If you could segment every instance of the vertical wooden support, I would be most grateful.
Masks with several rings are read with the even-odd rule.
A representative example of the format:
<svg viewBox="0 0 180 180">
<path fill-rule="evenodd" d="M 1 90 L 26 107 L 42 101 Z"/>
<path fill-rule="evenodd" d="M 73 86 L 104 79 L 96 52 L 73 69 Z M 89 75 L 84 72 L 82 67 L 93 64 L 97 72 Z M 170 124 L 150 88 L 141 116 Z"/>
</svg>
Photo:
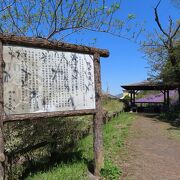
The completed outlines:
<svg viewBox="0 0 180 180">
<path fill-rule="evenodd" d="M 133 90 L 133 105 L 135 105 L 135 94 L 136 96 L 135 90 Z"/>
<path fill-rule="evenodd" d="M 5 162 L 4 147 L 4 140 L 3 133 L 2 124 L 1 122 L 0 133 L 0 180 L 4 180 L 5 172 L 5 168 L 4 164 Z"/>
<path fill-rule="evenodd" d="M 167 90 L 167 105 L 169 109 L 170 99 L 169 94 L 169 90 Z"/>
<path fill-rule="evenodd" d="M 132 90 L 130 92 L 130 96 L 131 106 L 132 108 L 133 102 L 133 97 Z"/>
<path fill-rule="evenodd" d="M 0 180 L 4 180 L 5 173 L 5 169 L 4 165 L 5 161 L 4 148 L 4 144 L 3 127 L 3 48 L 1 40 L 0 42 Z"/>
<path fill-rule="evenodd" d="M 165 89 L 163 93 L 164 95 L 164 107 L 166 104 L 166 91 Z"/>
<path fill-rule="evenodd" d="M 103 121 L 103 116 L 101 102 L 101 98 L 102 94 L 101 89 L 101 83 L 100 66 L 100 58 L 99 54 L 94 54 L 94 65 L 95 83 L 96 101 L 96 112 L 93 119 L 93 135 L 94 155 L 94 163 L 95 161 L 94 173 L 97 177 L 98 176 L 100 175 L 100 171 L 101 169 L 104 165 L 103 145 L 102 127 Z"/>
</svg>

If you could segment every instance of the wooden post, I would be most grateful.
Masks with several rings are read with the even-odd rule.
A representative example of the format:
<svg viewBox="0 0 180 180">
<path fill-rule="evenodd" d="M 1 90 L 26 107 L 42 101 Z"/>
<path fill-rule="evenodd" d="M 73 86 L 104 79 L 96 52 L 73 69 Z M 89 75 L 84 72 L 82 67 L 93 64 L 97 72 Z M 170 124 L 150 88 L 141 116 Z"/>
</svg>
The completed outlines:
<svg viewBox="0 0 180 180">
<path fill-rule="evenodd" d="M 133 104 L 133 94 L 131 93 L 133 93 L 131 89 L 130 94 L 130 98 L 131 104 L 131 108 Z"/>
<path fill-rule="evenodd" d="M 0 133 L 0 180 L 4 180 L 5 176 L 4 178 L 5 174 L 5 168 L 4 164 L 5 162 L 4 147 L 4 140 L 3 133 L 2 124 L 1 122 Z"/>
<path fill-rule="evenodd" d="M 166 91 L 165 89 L 163 95 L 164 93 L 164 105 L 166 105 Z"/>
<path fill-rule="evenodd" d="M 93 134 L 94 156 L 94 163 L 95 161 L 94 173 L 97 177 L 98 176 L 100 175 L 100 171 L 101 169 L 104 165 L 103 145 L 102 127 L 103 121 L 103 115 L 101 103 L 101 94 L 102 96 L 101 87 L 101 83 L 100 66 L 100 57 L 98 53 L 94 54 L 94 65 L 95 83 L 96 101 L 96 114 L 94 115 L 93 122 Z"/>
<path fill-rule="evenodd" d="M 170 99 L 169 94 L 169 90 L 167 90 L 167 105 L 169 109 Z"/>
<path fill-rule="evenodd" d="M 133 105 L 135 105 L 135 90 L 133 90 Z"/>
<path fill-rule="evenodd" d="M 4 164 L 5 162 L 4 147 L 4 143 L 3 126 L 3 48 L 1 40 L 0 42 L 0 180 L 4 180 L 5 172 L 5 168 Z"/>
</svg>

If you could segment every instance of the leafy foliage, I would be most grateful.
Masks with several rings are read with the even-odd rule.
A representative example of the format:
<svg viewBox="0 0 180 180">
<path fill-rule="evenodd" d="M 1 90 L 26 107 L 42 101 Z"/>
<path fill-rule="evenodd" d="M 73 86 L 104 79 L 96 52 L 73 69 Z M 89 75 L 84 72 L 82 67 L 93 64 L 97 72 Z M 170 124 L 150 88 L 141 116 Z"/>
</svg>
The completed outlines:
<svg viewBox="0 0 180 180">
<path fill-rule="evenodd" d="M 122 110 L 123 108 L 123 103 L 119 103 L 121 102 L 117 99 L 113 99 L 108 97 L 109 96 L 104 95 L 102 101 L 103 108 L 110 113 L 113 112 L 118 112 Z"/>
<path fill-rule="evenodd" d="M 29 122 L 28 121 L 15 123 L 5 123 L 5 134 L 6 142 L 5 151 L 8 156 L 9 160 L 8 168 L 9 174 L 14 179 L 18 179 L 26 169 L 30 167 L 32 169 L 37 166 L 36 163 L 42 161 L 50 163 L 48 164 L 54 163 L 57 159 L 57 154 L 60 152 L 71 152 L 73 148 L 82 137 L 88 134 L 91 126 L 91 116 L 83 116 L 85 117 L 64 118 L 56 118 L 49 119 L 45 121 L 41 120 Z"/>
<path fill-rule="evenodd" d="M 160 74 L 160 78 L 163 79 L 164 82 L 172 84 L 171 83 L 173 80 L 175 84 L 176 83 L 179 83 L 180 81 L 180 42 L 177 42 L 177 46 L 175 46 L 174 51 L 174 55 L 176 58 L 177 62 L 175 66 L 174 66 L 169 62 L 171 61 L 167 61 L 164 65 L 162 69 Z"/>
<path fill-rule="evenodd" d="M 30 36 L 37 37 L 41 37 L 49 39 L 53 39 L 51 38 L 62 40 L 71 34 L 80 32 L 84 30 L 109 33 L 114 35 L 121 36 L 122 29 L 125 25 L 123 20 L 119 19 L 117 15 L 120 11 L 120 4 L 117 0 L 112 2 L 104 0 L 99 1 L 95 0 L 58 0 L 31 0 L 30 3 L 26 0 L 0 0 L 0 31 L 3 33 L 8 33 L 18 35 Z M 128 16 L 127 14 L 128 23 L 126 24 L 127 28 L 135 17 L 132 13 Z"/>
<path fill-rule="evenodd" d="M 154 9 L 155 21 L 157 25 L 158 28 L 156 28 L 154 33 L 148 34 L 147 39 L 142 45 L 141 48 L 145 55 L 147 59 L 150 66 L 150 77 L 156 80 L 162 80 L 166 83 L 173 83 L 171 82 L 179 83 L 179 55 L 180 51 L 179 50 L 179 33 L 180 23 L 179 21 L 173 22 L 172 18 L 169 15 L 168 24 L 166 28 L 165 29 L 162 25 L 159 16 L 158 12 L 158 8 L 161 2 L 161 0 L 160 0 L 157 5 Z"/>
</svg>

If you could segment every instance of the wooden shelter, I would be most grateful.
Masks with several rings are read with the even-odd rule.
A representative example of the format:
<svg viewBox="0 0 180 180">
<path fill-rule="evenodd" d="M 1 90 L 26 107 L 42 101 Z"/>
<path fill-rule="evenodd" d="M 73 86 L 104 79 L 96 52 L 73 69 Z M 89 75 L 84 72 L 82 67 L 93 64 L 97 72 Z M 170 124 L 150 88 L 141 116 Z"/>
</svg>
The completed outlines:
<svg viewBox="0 0 180 180">
<path fill-rule="evenodd" d="M 146 81 L 142 81 L 144 82 L 137 83 L 126 85 L 122 85 L 121 87 L 126 90 L 130 93 L 130 103 L 131 107 L 135 105 L 137 103 L 136 100 L 136 95 L 139 91 L 144 90 L 152 90 L 157 91 L 157 90 L 163 93 L 164 95 L 164 105 L 165 105 L 169 106 L 170 102 L 169 92 L 170 90 L 174 90 L 178 88 L 178 89 L 180 88 L 180 84 L 164 84 L 161 82 L 156 82 Z M 143 103 L 150 103 L 148 102 L 140 102 Z"/>
</svg>

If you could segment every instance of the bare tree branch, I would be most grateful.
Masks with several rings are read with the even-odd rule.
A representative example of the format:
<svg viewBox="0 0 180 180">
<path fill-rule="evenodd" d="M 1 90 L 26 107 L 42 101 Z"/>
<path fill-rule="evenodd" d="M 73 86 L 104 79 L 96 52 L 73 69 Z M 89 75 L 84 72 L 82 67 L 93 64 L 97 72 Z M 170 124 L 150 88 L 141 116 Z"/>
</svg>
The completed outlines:
<svg viewBox="0 0 180 180">
<path fill-rule="evenodd" d="M 169 36 L 171 36 L 172 31 L 172 27 L 173 23 L 172 19 L 169 15 Z"/>
<path fill-rule="evenodd" d="M 13 1 L 13 2 L 0 10 L 0 13 L 4 11 L 9 8 L 15 4 L 16 0 Z"/>
<path fill-rule="evenodd" d="M 158 14 L 157 9 L 161 2 L 161 0 L 160 0 L 157 5 L 154 9 L 155 15 L 155 20 L 158 26 L 161 31 L 165 36 L 169 37 L 169 36 L 163 29 L 161 23 L 160 23 Z"/>
<path fill-rule="evenodd" d="M 57 40 L 72 34 L 76 32 L 85 31 L 88 29 L 97 32 L 103 32 L 113 34 L 118 37 L 123 37 L 127 35 L 127 39 L 133 38 L 137 38 L 140 33 L 138 25 L 133 29 L 134 26 L 129 26 L 132 22 L 131 19 L 127 18 L 129 20 L 116 18 L 118 17 L 114 15 L 119 11 L 121 1 L 117 2 L 109 2 L 105 0 L 98 1 L 86 0 L 69 0 L 65 1 L 61 0 L 31 0 L 31 4 L 27 1 L 17 0 L 13 1 L 17 3 L 12 4 L 11 8 L 8 8 L 0 14 L 0 21 L 5 22 L 0 26 L 2 32 L 6 32 L 26 36 L 33 36 L 38 37 L 40 36 L 48 39 L 57 38 Z M 1 7 L 7 7 L 7 0 L 2 0 Z"/>
</svg>

